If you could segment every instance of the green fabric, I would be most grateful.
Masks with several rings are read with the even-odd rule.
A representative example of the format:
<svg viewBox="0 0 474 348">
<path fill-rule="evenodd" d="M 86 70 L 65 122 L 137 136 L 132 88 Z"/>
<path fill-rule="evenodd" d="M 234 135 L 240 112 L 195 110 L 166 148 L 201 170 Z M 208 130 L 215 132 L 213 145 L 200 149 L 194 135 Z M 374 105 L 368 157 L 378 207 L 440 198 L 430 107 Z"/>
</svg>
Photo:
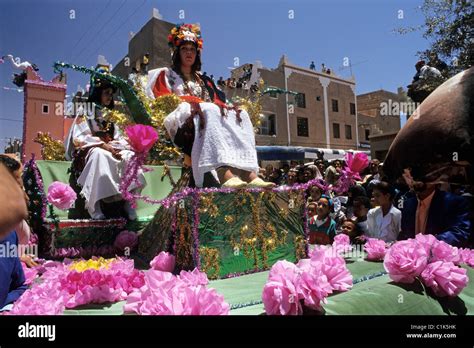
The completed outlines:
<svg viewBox="0 0 474 348">
<path fill-rule="evenodd" d="M 462 315 L 474 315 L 474 282 L 471 281 L 458 297 L 452 299 L 444 298 L 436 299 L 426 294 L 421 286 L 416 284 L 405 285 L 393 283 L 386 274 L 367 280 L 358 282 L 351 290 L 330 296 L 324 307 L 327 315 Z M 211 281 L 208 287 L 216 289 L 232 307 L 230 315 L 259 315 L 264 313 L 264 307 L 261 298 L 263 288 L 267 280 L 269 271 L 266 271 L 233 278 Z M 347 265 L 355 281 L 365 276 L 377 275 L 384 270 L 382 262 L 371 262 L 349 258 Z M 81 315 L 123 315 L 123 301 L 115 304 L 82 306 L 81 309 L 67 310 L 64 314 Z M 474 279 L 474 269 L 466 267 L 469 279 Z"/>
<path fill-rule="evenodd" d="M 232 194 L 214 193 L 211 202 L 201 200 L 200 210 L 199 239 L 199 246 L 217 249 L 219 254 L 219 277 L 225 277 L 226 275 L 251 271 L 267 269 L 277 261 L 283 259 L 295 261 L 296 257 L 294 241 L 297 236 L 303 237 L 303 222 L 300 210 L 301 205 L 297 203 L 291 210 L 288 206 L 288 193 L 284 192 L 278 194 L 260 193 Z M 271 239 L 274 243 L 275 249 L 269 248 L 266 254 L 268 258 L 264 264 L 263 257 L 263 243 Z M 245 244 L 244 240 L 255 238 L 255 255 L 249 244 Z M 257 222 L 255 214 L 258 216 L 262 238 L 258 238 L 257 227 Z M 210 278 L 215 277 L 215 269 L 205 271 Z M 186 203 L 190 214 L 192 206 L 189 198 Z M 205 265 L 205 257 L 201 254 L 201 265 Z M 281 209 L 284 209 L 287 215 L 281 217 Z M 244 226 L 248 228 L 246 232 L 240 232 Z"/>
<path fill-rule="evenodd" d="M 69 177 L 68 170 L 72 163 L 68 161 L 52 161 L 38 160 L 36 163 L 42 177 L 45 193 L 46 195 L 49 185 L 54 181 L 60 181 L 64 183 L 69 183 Z M 161 181 L 161 176 L 163 172 L 163 166 L 144 166 L 153 169 L 152 171 L 144 173 L 147 183 L 141 194 L 151 197 L 153 199 L 161 199 L 167 196 L 171 189 L 172 188 L 168 178 Z M 150 204 L 138 200 L 137 205 L 137 214 L 140 219 L 151 219 L 159 206 Z M 172 166 L 170 168 L 171 174 L 174 180 L 177 181 L 181 174 L 181 167 Z M 54 208 L 54 211 L 61 221 L 68 218 L 68 211 L 64 211 Z"/>
</svg>

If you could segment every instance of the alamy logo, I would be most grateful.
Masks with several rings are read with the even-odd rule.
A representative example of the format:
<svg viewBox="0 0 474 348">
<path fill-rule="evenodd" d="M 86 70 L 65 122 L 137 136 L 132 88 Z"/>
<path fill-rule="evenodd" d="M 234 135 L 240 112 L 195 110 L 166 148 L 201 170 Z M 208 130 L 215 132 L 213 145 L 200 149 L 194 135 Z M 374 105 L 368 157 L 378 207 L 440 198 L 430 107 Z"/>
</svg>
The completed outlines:
<svg viewBox="0 0 474 348">
<path fill-rule="evenodd" d="M 18 338 L 48 338 L 48 341 L 55 341 L 55 325 L 41 325 L 29 324 L 29 322 L 25 322 L 27 324 L 18 326 Z"/>
</svg>

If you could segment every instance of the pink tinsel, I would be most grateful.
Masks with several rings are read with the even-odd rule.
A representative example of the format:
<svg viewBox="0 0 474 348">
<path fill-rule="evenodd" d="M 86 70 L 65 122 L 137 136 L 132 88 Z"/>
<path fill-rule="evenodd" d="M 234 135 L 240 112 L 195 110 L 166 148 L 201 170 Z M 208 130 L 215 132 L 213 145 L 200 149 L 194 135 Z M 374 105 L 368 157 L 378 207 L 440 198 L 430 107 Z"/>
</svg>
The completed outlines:
<svg viewBox="0 0 474 348">
<path fill-rule="evenodd" d="M 385 241 L 379 239 L 373 238 L 369 238 L 365 244 L 364 249 L 367 254 L 367 260 L 376 261 L 380 261 L 384 259 L 387 249 Z"/>
<path fill-rule="evenodd" d="M 151 269 L 166 272 L 171 272 L 174 270 L 175 264 L 175 256 L 167 252 L 162 251 L 156 256 L 154 258 L 150 263 L 150 265 Z"/>
<path fill-rule="evenodd" d="M 451 262 L 437 261 L 429 264 L 422 273 L 421 277 L 424 283 L 433 290 L 436 295 L 442 297 L 446 296 L 455 297 L 465 288 L 469 280 L 468 278 L 466 269 L 458 267 Z"/>
<path fill-rule="evenodd" d="M 62 210 L 66 210 L 72 207 L 77 197 L 75 191 L 68 185 L 58 181 L 54 181 L 48 188 L 47 198 L 49 203 L 53 204 L 57 208 Z"/>
</svg>

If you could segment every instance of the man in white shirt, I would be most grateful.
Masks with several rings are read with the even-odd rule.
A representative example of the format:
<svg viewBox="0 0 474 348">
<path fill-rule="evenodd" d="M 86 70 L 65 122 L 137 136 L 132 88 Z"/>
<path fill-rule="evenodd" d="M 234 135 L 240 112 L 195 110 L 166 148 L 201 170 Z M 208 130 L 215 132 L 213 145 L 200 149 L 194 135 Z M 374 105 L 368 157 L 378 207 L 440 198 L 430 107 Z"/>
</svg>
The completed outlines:
<svg viewBox="0 0 474 348">
<path fill-rule="evenodd" d="M 372 194 L 377 207 L 369 210 L 367 217 L 368 233 L 370 237 L 380 239 L 386 242 L 391 242 L 396 241 L 401 228 L 401 211 L 392 205 L 393 191 L 390 185 L 386 182 L 380 182 L 374 185 Z"/>
</svg>

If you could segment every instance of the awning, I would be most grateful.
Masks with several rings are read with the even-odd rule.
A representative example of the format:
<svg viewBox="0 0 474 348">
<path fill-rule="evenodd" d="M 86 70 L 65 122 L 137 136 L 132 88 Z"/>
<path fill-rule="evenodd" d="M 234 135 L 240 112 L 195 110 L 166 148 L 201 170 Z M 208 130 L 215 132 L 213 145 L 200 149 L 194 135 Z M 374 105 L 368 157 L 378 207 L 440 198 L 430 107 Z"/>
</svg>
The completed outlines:
<svg viewBox="0 0 474 348">
<path fill-rule="evenodd" d="M 287 161 L 293 160 L 316 159 L 318 154 L 318 153 L 323 154 L 325 159 L 329 160 L 337 158 L 343 158 L 347 152 L 355 153 L 359 152 L 363 152 L 369 155 L 371 154 L 367 151 L 343 150 L 320 148 L 292 146 L 256 146 L 257 154 L 259 160 L 274 161 L 272 160 Z"/>
</svg>

